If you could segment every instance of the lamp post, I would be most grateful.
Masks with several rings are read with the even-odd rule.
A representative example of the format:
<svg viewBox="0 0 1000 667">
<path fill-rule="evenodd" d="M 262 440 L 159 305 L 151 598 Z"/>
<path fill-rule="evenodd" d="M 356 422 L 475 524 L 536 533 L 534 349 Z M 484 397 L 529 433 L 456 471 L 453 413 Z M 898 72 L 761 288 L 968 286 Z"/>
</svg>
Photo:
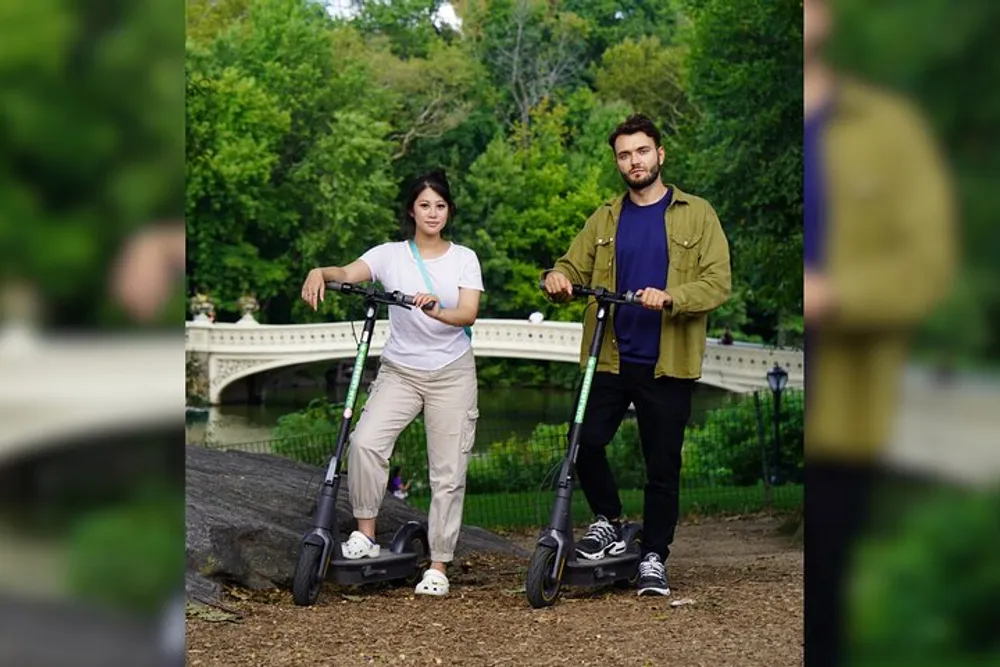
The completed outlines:
<svg viewBox="0 0 1000 667">
<path fill-rule="evenodd" d="M 768 384 L 774 399 L 773 419 L 774 439 L 774 463 L 771 468 L 772 484 L 776 485 L 781 483 L 778 472 L 780 468 L 780 434 L 779 423 L 781 394 L 787 386 L 788 374 L 779 364 L 775 363 L 774 367 L 767 373 Z"/>
</svg>

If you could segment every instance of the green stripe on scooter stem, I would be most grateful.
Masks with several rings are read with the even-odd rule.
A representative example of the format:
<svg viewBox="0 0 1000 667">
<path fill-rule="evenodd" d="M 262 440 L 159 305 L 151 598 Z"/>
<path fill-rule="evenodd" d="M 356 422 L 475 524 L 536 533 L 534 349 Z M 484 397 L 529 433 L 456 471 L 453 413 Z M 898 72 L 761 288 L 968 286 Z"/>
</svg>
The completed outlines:
<svg viewBox="0 0 1000 667">
<path fill-rule="evenodd" d="M 357 394 L 361 379 L 364 362 L 367 355 L 369 344 L 367 341 L 363 341 L 359 347 L 358 355 L 356 357 L 348 392 L 345 402 L 345 410 L 353 410 Z"/>
<path fill-rule="evenodd" d="M 577 424 L 582 424 L 592 382 L 597 362 L 597 357 L 589 357 L 583 381 L 579 400 L 574 421 Z"/>
</svg>

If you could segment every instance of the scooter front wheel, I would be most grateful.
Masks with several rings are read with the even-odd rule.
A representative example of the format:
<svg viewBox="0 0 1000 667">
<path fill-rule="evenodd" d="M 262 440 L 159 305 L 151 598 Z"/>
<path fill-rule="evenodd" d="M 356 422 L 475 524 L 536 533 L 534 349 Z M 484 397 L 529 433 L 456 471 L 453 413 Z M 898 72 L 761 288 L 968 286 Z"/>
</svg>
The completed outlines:
<svg viewBox="0 0 1000 667">
<path fill-rule="evenodd" d="M 320 576 L 322 554 L 323 550 L 320 545 L 306 543 L 302 545 L 294 575 L 292 589 L 294 604 L 301 606 L 312 606 L 318 599 L 322 583 Z"/>
<path fill-rule="evenodd" d="M 526 595 L 531 606 L 535 609 L 553 605 L 560 594 L 561 584 L 561 578 L 553 578 L 552 573 L 556 563 L 557 553 L 555 548 L 547 545 L 537 545 L 529 565 L 526 583 Z"/>
</svg>

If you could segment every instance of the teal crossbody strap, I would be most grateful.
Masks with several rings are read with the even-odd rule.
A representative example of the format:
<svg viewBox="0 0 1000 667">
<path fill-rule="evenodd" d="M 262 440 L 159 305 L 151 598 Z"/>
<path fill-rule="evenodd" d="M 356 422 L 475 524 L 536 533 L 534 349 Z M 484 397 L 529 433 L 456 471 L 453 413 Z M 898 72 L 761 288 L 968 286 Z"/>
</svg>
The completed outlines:
<svg viewBox="0 0 1000 667">
<path fill-rule="evenodd" d="M 435 292 L 429 275 L 426 270 L 418 249 L 415 244 L 412 238 L 409 242 L 410 248 L 419 269 L 421 273 L 429 294 Z M 472 328 L 466 325 L 463 329 L 468 338 L 471 340 L 472 336 Z"/>
</svg>

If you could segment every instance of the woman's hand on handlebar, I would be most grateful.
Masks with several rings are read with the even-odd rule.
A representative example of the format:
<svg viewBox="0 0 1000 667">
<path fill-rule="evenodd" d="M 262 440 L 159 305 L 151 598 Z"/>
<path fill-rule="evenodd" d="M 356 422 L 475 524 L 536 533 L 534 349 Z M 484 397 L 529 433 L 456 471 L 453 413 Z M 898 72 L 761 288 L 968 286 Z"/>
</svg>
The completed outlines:
<svg viewBox="0 0 1000 667">
<path fill-rule="evenodd" d="M 552 270 L 546 276 L 544 282 L 544 288 L 546 292 L 552 300 L 563 301 L 573 297 L 573 293 L 572 283 L 566 276 L 559 272 Z"/>
<path fill-rule="evenodd" d="M 414 306 L 422 311 L 430 317 L 437 319 L 441 311 L 439 299 L 435 295 L 426 293 L 416 293 L 414 296 Z"/>
<path fill-rule="evenodd" d="M 639 298 L 639 303 L 645 308 L 653 310 L 661 310 L 672 305 L 672 298 L 670 294 L 665 291 L 649 287 L 637 291 L 635 295 Z"/>
<path fill-rule="evenodd" d="M 309 272 L 303 284 L 301 295 L 302 299 L 307 303 L 315 310 L 318 308 L 318 303 L 324 300 L 326 287 L 322 269 L 316 268 Z"/>
</svg>

